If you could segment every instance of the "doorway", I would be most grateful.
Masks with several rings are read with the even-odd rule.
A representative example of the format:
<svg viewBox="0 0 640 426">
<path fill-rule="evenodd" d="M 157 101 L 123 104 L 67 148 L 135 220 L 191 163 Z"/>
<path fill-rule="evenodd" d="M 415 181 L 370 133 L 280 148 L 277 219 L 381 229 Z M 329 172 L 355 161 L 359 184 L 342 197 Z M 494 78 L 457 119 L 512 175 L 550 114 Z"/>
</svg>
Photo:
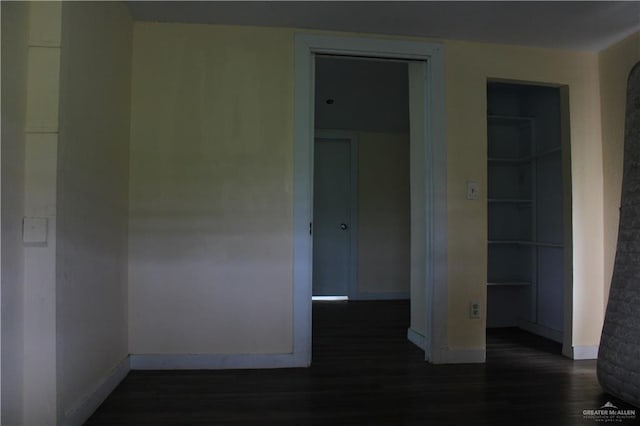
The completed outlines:
<svg viewBox="0 0 640 426">
<path fill-rule="evenodd" d="M 409 101 L 411 118 L 410 141 L 411 160 L 410 169 L 411 195 L 411 326 L 414 332 L 412 341 L 424 349 L 426 359 L 435 362 L 446 362 L 447 349 L 446 254 L 446 154 L 444 132 L 444 64 L 442 46 L 429 43 L 363 38 L 315 36 L 300 34 L 296 36 L 295 72 L 294 179 L 294 346 L 293 354 L 301 365 L 310 365 L 311 359 L 312 246 L 313 188 L 314 94 L 316 55 L 324 54 L 411 61 L 409 67 Z"/>
<path fill-rule="evenodd" d="M 313 235 L 313 296 L 334 297 L 348 296 L 350 300 L 390 300 L 410 298 L 410 227 L 408 61 L 353 58 L 344 56 L 317 55 L 315 73 L 315 113 Z"/>
<path fill-rule="evenodd" d="M 489 82 L 487 87 L 488 229 L 487 326 L 489 333 L 505 328 L 520 329 L 556 342 L 558 354 L 565 337 L 566 312 L 567 272 L 570 268 L 564 246 L 571 246 L 566 228 L 570 228 L 570 173 L 567 144 L 563 137 L 562 124 L 564 115 L 561 88 L 529 84 Z"/>
<path fill-rule="evenodd" d="M 314 145 L 314 208 L 312 228 L 313 242 L 313 259 L 312 272 L 313 300 L 342 301 L 354 297 L 357 283 L 357 231 L 358 227 L 357 196 L 358 179 L 357 158 L 358 154 L 357 133 L 342 131 L 328 131 L 316 130 Z"/>
</svg>

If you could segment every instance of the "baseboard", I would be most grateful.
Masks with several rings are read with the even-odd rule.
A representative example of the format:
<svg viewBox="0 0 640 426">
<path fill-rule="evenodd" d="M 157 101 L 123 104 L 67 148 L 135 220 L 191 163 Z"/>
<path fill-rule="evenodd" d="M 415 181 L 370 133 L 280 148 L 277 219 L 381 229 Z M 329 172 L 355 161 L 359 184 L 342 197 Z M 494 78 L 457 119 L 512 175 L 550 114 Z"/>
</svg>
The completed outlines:
<svg viewBox="0 0 640 426">
<path fill-rule="evenodd" d="M 538 335 L 559 343 L 563 343 L 563 332 L 538 324 L 534 323 L 524 320 L 518 320 L 518 327 L 533 334 Z"/>
<path fill-rule="evenodd" d="M 588 360 L 597 359 L 598 355 L 599 345 L 593 345 L 591 346 L 573 346 L 572 355 L 571 359 L 578 360 Z"/>
<path fill-rule="evenodd" d="M 108 396 L 126 376 L 130 370 L 129 356 L 127 356 L 110 371 L 103 379 L 99 381 L 89 393 L 74 403 L 69 409 L 65 411 L 63 419 L 60 422 L 61 425 L 70 426 L 82 425 L 89 418 Z"/>
<path fill-rule="evenodd" d="M 425 336 L 419 333 L 411 328 L 410 327 L 407 331 L 407 336 L 408 340 L 418 347 L 423 350 L 425 350 L 426 346 L 426 340 Z"/>
<path fill-rule="evenodd" d="M 481 363 L 486 363 L 486 351 L 483 349 L 445 349 L 440 352 L 440 356 L 433 362 L 439 364 L 458 364 Z"/>
<path fill-rule="evenodd" d="M 309 363 L 306 356 L 291 353 L 289 354 L 199 354 L 169 355 L 159 354 L 130 354 L 130 364 L 132 370 L 155 370 L 178 369 L 255 369 L 308 367 Z"/>
<path fill-rule="evenodd" d="M 483 349 L 444 349 L 436 352 L 430 362 L 434 364 L 455 364 L 478 363 L 486 363 L 486 351 Z M 421 349 L 426 351 L 426 337 L 420 333 L 410 328 L 407 330 L 407 339 Z"/>
<path fill-rule="evenodd" d="M 349 300 L 359 301 L 376 300 L 409 300 L 411 295 L 407 292 L 372 292 L 370 293 L 358 293 L 353 297 Z"/>
</svg>

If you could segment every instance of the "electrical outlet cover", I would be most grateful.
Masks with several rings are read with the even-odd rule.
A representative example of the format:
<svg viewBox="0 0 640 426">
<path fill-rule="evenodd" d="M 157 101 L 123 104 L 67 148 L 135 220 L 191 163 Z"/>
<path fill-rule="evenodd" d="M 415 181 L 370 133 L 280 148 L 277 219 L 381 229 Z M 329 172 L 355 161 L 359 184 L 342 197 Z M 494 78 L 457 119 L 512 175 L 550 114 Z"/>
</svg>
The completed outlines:
<svg viewBox="0 0 640 426">
<path fill-rule="evenodd" d="M 481 315 L 480 310 L 480 303 L 478 302 L 471 302 L 470 305 L 470 310 L 469 314 L 471 319 L 479 319 Z"/>
</svg>

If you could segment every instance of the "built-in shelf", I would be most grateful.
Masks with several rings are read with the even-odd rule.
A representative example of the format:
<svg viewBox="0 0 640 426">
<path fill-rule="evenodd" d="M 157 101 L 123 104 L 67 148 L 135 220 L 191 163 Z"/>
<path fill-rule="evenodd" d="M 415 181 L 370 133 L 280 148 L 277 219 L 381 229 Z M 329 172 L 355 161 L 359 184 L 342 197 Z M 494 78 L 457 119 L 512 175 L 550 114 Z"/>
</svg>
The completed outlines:
<svg viewBox="0 0 640 426">
<path fill-rule="evenodd" d="M 532 245 L 536 244 L 531 241 L 521 240 L 489 240 L 488 243 L 490 244 L 497 245 L 501 244 L 506 245 Z"/>
<path fill-rule="evenodd" d="M 533 157 L 536 158 L 544 157 L 553 154 L 562 152 L 561 151 L 561 147 L 556 147 L 549 149 L 535 154 Z"/>
<path fill-rule="evenodd" d="M 508 165 L 521 164 L 525 164 L 531 161 L 531 157 L 509 158 L 493 157 L 489 157 L 488 160 L 489 162 L 494 163 L 498 165 L 501 164 Z"/>
<path fill-rule="evenodd" d="M 517 204 L 523 204 L 530 203 L 533 201 L 530 199 L 488 199 L 489 204 L 490 203 L 496 203 Z"/>
<path fill-rule="evenodd" d="M 534 117 L 525 116 L 521 116 L 501 115 L 490 114 L 487 116 L 489 120 L 495 120 L 516 121 L 529 121 L 534 120 Z"/>
<path fill-rule="evenodd" d="M 562 327 L 562 302 L 564 252 L 562 222 L 562 178 L 563 174 L 561 122 L 554 112 L 559 110 L 559 93 L 549 88 L 499 83 L 489 83 L 487 95 L 487 235 L 487 327 L 515 327 L 522 323 L 533 324 L 536 328 L 526 328 L 540 334 L 541 324 L 553 324 L 555 328 Z"/>
<path fill-rule="evenodd" d="M 564 246 L 563 244 L 559 243 L 538 242 L 537 242 L 536 241 L 535 245 L 541 247 L 559 248 L 563 248 Z"/>
<path fill-rule="evenodd" d="M 505 282 L 489 282 L 488 281 L 487 286 L 530 286 L 532 282 L 520 281 L 507 281 Z"/>
<path fill-rule="evenodd" d="M 555 147 L 550 149 L 531 155 L 520 157 L 488 157 L 488 162 L 494 163 L 498 165 L 501 164 L 509 165 L 518 164 L 525 164 L 535 159 L 548 156 L 557 153 L 561 152 L 561 147 Z"/>
<path fill-rule="evenodd" d="M 487 244 L 493 245 L 497 245 L 501 244 L 508 245 L 522 245 L 542 247 L 563 248 L 563 244 L 556 243 L 542 242 L 523 240 L 489 240 Z"/>
</svg>

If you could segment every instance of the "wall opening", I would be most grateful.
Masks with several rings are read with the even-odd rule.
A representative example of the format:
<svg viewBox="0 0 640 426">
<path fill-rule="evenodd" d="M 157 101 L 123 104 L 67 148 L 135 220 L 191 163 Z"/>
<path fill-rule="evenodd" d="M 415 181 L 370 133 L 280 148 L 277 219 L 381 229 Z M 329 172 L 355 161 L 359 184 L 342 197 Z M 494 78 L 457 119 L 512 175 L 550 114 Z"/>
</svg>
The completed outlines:
<svg viewBox="0 0 640 426">
<path fill-rule="evenodd" d="M 544 337 L 558 343 L 558 350 L 571 334 L 570 320 L 567 327 L 567 319 L 571 314 L 571 303 L 566 303 L 571 296 L 570 270 L 571 234 L 571 211 L 570 152 L 565 120 L 567 103 L 563 101 L 563 90 L 559 87 L 499 82 L 489 82 L 487 88 L 487 160 L 488 257 L 487 280 L 487 321 L 488 337 L 497 333 L 499 329 L 518 328 Z"/>
<path fill-rule="evenodd" d="M 446 276 L 446 156 L 444 133 L 444 64 L 441 46 L 427 43 L 370 39 L 296 35 L 296 72 L 294 192 L 294 354 L 300 362 L 309 365 L 311 357 L 312 241 L 309 230 L 313 219 L 313 182 L 314 100 L 316 55 L 339 55 L 362 58 L 391 59 L 411 62 L 409 69 L 409 110 L 417 119 L 412 121 L 410 130 L 411 234 L 411 292 L 412 306 L 418 306 L 419 314 L 415 325 L 413 312 L 409 338 L 425 350 L 425 359 L 440 363 L 447 341 Z M 328 106 L 336 103 L 335 96 L 326 98 Z M 421 250 L 414 250 L 414 240 L 418 241 Z"/>
</svg>

